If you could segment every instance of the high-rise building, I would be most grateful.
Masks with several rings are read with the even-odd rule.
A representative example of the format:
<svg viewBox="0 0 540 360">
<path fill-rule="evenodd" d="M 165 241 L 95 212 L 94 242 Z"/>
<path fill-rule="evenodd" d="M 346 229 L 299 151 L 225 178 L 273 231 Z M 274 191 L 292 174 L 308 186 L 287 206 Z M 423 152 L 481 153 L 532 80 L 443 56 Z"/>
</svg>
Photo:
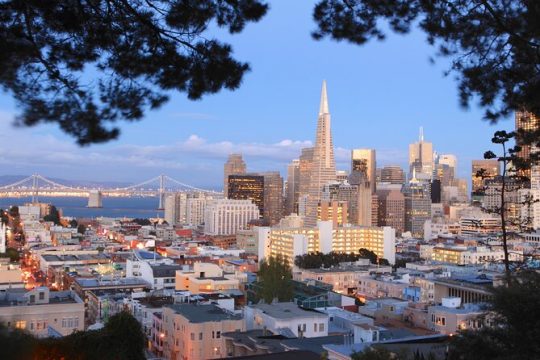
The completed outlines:
<svg viewBox="0 0 540 360">
<path fill-rule="evenodd" d="M 494 159 L 488 160 L 472 160 L 472 195 L 483 195 L 485 191 L 485 185 L 487 180 L 492 179 L 500 175 L 500 169 L 499 162 Z"/>
<path fill-rule="evenodd" d="M 298 213 L 298 202 L 300 186 L 300 159 L 295 159 L 287 166 L 287 177 L 285 193 L 286 194 L 285 203 L 285 215 L 289 215 L 293 213 Z"/>
<path fill-rule="evenodd" d="M 381 171 L 380 182 L 386 183 L 397 184 L 405 184 L 405 175 L 403 169 L 398 165 L 389 165 L 382 168 Z"/>
<path fill-rule="evenodd" d="M 505 205 L 505 217 L 508 222 L 507 224 L 508 228 L 518 229 L 519 220 L 521 216 L 520 212 L 522 208 L 520 201 L 520 190 L 524 184 L 516 179 L 507 177 L 505 180 L 505 191 L 504 195 Z M 501 200 L 503 176 L 498 176 L 494 178 L 486 180 L 485 185 L 485 192 L 482 201 L 482 207 L 490 213 L 497 213 L 500 211 L 502 204 Z"/>
<path fill-rule="evenodd" d="M 314 148 L 312 147 L 310 148 L 305 148 L 301 150 L 301 154 L 299 158 L 299 188 L 298 193 L 299 191 L 299 197 L 307 196 L 309 192 L 310 181 L 311 177 L 311 173 L 313 166 L 313 160 Z"/>
<path fill-rule="evenodd" d="M 261 217 L 264 213 L 265 197 L 264 199 L 265 181 L 264 176 L 253 174 L 245 174 L 241 175 L 228 175 L 228 198 L 235 200 L 251 200 L 259 209 Z"/>
<path fill-rule="evenodd" d="M 353 185 L 357 185 L 364 179 L 368 181 L 370 186 L 371 192 L 372 194 L 375 193 L 376 185 L 376 153 L 374 149 L 353 149 L 351 152 L 351 172 L 349 178 L 349 182 Z"/>
<path fill-rule="evenodd" d="M 398 187 L 390 188 L 385 188 L 377 189 L 378 201 L 378 226 L 389 226 L 395 229 L 399 235 L 405 231 L 405 196 L 403 195 Z"/>
<path fill-rule="evenodd" d="M 418 181 L 413 174 L 413 178 L 403 189 L 405 197 L 405 230 L 411 232 L 413 236 L 423 238 L 424 228 L 424 224 L 426 221 L 431 219 L 431 199 L 429 183 Z"/>
<path fill-rule="evenodd" d="M 318 209 L 318 221 L 331 221 L 334 227 L 342 226 L 348 222 L 348 205 L 346 201 L 334 201 L 336 200 L 328 201 L 324 200 L 324 201 L 319 202 Z"/>
<path fill-rule="evenodd" d="M 534 114 L 526 111 L 518 111 L 515 115 L 515 128 L 518 135 L 516 139 L 516 145 L 520 145 L 521 149 L 516 155 L 527 162 L 531 159 L 531 155 L 534 148 L 534 144 L 527 144 L 523 142 L 520 136 L 521 133 L 526 132 L 538 131 L 540 128 L 540 117 L 535 116 Z M 531 178 L 531 169 L 527 169 L 523 170 L 519 170 L 519 174 L 529 179 Z"/>
<path fill-rule="evenodd" d="M 228 196 L 228 181 L 229 175 L 241 175 L 246 173 L 246 165 L 242 158 L 242 154 L 230 154 L 227 161 L 224 165 L 224 197 L 227 198 Z"/>
<path fill-rule="evenodd" d="M 306 226 L 315 226 L 317 219 L 317 212 L 318 204 L 321 199 L 321 195 L 324 185 L 328 183 L 336 180 L 336 172 L 333 145 L 331 131 L 331 119 L 329 110 L 326 85 L 326 81 L 323 81 L 317 127 L 315 144 L 313 153 L 313 157 L 306 211 Z"/>
<path fill-rule="evenodd" d="M 194 193 L 188 195 L 186 206 L 186 223 L 193 226 L 198 226 L 204 224 L 204 215 L 207 203 L 213 200 L 213 196 L 208 194 L 200 193 Z"/>
<path fill-rule="evenodd" d="M 184 224 L 186 223 L 187 203 L 187 193 L 183 192 L 179 192 L 170 194 L 165 197 L 164 206 L 164 217 L 165 221 L 171 225 Z"/>
<path fill-rule="evenodd" d="M 263 218 L 271 225 L 277 224 L 283 216 L 283 180 L 279 172 L 266 172 L 258 174 L 264 177 L 264 205 Z"/>
<path fill-rule="evenodd" d="M 438 179 L 433 179 L 431 182 L 431 186 L 430 190 L 431 196 L 431 201 L 433 204 L 437 204 L 441 203 L 441 196 L 442 192 L 441 181 Z"/>
<path fill-rule="evenodd" d="M 438 164 L 447 165 L 455 171 L 457 170 L 457 158 L 455 155 L 451 154 L 440 154 L 439 156 L 438 154 L 437 162 Z"/>
<path fill-rule="evenodd" d="M 433 146 L 431 142 L 424 141 L 423 129 L 421 126 L 420 130 L 419 141 L 415 143 L 409 145 L 409 168 L 411 177 L 414 169 L 416 172 L 416 178 L 424 180 L 422 179 L 430 180 L 432 176 L 434 168 L 433 153 Z"/>
<path fill-rule="evenodd" d="M 259 207 L 250 200 L 240 200 L 220 199 L 218 200 L 214 200 L 207 204 L 205 212 L 205 218 L 204 233 L 210 235 L 235 235 L 238 230 L 246 230 L 250 221 L 260 218 Z"/>
</svg>

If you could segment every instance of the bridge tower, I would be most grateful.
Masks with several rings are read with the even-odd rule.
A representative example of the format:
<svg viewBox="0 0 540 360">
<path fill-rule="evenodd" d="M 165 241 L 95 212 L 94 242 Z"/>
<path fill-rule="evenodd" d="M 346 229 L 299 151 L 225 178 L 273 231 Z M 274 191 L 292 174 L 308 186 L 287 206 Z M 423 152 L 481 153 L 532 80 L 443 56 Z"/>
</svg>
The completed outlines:
<svg viewBox="0 0 540 360">
<path fill-rule="evenodd" d="M 164 176 L 163 174 L 159 176 L 159 190 L 158 194 L 159 200 L 158 210 L 162 210 L 164 209 L 163 205 L 164 203 L 165 187 L 164 189 L 165 174 Z"/>
<path fill-rule="evenodd" d="M 37 203 L 38 199 L 38 176 L 37 174 L 33 174 L 32 177 L 32 203 Z"/>
</svg>

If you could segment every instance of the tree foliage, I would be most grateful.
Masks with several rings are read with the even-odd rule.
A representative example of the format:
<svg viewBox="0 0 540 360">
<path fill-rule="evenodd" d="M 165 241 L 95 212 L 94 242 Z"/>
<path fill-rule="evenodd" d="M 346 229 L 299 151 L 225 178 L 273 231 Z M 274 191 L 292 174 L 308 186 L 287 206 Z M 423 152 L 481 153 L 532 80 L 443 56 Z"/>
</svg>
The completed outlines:
<svg viewBox="0 0 540 360">
<path fill-rule="evenodd" d="M 2 354 L 7 359 L 33 359 L 54 360 L 63 359 L 86 360 L 96 359 L 111 360 L 145 360 L 145 336 L 139 323 L 133 316 L 126 312 L 122 312 L 112 316 L 104 327 L 100 330 L 79 332 L 60 338 L 48 338 L 38 339 L 28 333 L 15 329 L 0 328 L 0 345 L 2 349 Z"/>
<path fill-rule="evenodd" d="M 280 255 L 275 257 L 271 256 L 261 261 L 259 267 L 258 275 L 259 285 L 257 293 L 257 297 L 269 304 L 275 299 L 281 302 L 286 301 L 290 301 L 293 297 L 292 276 L 292 272 L 287 260 L 287 259 Z"/>
<path fill-rule="evenodd" d="M 295 261 L 295 265 L 303 269 L 328 268 L 339 265 L 340 263 L 347 262 L 355 262 L 363 257 L 369 259 L 372 264 L 389 265 L 389 262 L 383 258 L 379 258 L 374 252 L 364 248 L 361 248 L 358 253 L 351 253 L 331 252 L 327 254 L 324 254 L 320 252 L 312 253 L 296 256 Z"/>
<path fill-rule="evenodd" d="M 415 24 L 426 33 L 429 43 L 437 48 L 436 56 L 450 58 L 452 62 L 451 70 L 458 81 L 460 102 L 466 108 L 475 97 L 485 109 L 485 118 L 493 122 L 508 115 L 513 111 L 526 109 L 540 117 L 540 21 L 540 3 L 536 0 L 457 0 L 435 1 L 413 0 L 320 0 L 316 6 L 313 15 L 318 27 L 313 34 L 317 40 L 328 36 L 338 40 L 344 40 L 361 45 L 374 38 L 380 40 L 385 39 L 384 21 L 393 32 L 407 34 Z"/>
<path fill-rule="evenodd" d="M 540 357 L 540 309 L 538 305 L 540 301 L 540 274 L 531 270 L 513 275 L 515 281 L 511 281 L 508 285 L 493 288 L 493 296 L 488 308 L 493 322 L 493 326 L 483 328 L 477 331 L 469 330 L 462 331 L 459 336 L 453 337 L 449 360 L 502 360 L 535 359 Z"/>
<path fill-rule="evenodd" d="M 45 215 L 43 218 L 43 220 L 48 222 L 52 222 L 56 225 L 59 225 L 60 223 L 60 215 L 58 209 L 53 205 L 51 205 L 49 210 L 49 214 Z"/>
<path fill-rule="evenodd" d="M 187 92 L 189 99 L 199 99 L 205 94 L 217 92 L 224 88 L 235 90 L 240 84 L 243 76 L 249 69 L 248 64 L 233 59 L 231 46 L 211 37 L 207 30 L 212 26 L 227 29 L 231 34 L 241 32 L 248 22 L 257 21 L 266 13 L 268 6 L 260 0 L 74 0 L 70 1 L 11 0 L 0 2 L 0 86 L 12 94 L 21 112 L 16 122 L 29 126 L 47 122 L 57 123 L 63 131 L 75 137 L 80 145 L 107 141 L 119 136 L 119 128 L 112 126 L 118 120 L 134 121 L 142 118 L 146 110 L 157 108 L 167 100 L 167 92 L 172 90 Z"/>
</svg>

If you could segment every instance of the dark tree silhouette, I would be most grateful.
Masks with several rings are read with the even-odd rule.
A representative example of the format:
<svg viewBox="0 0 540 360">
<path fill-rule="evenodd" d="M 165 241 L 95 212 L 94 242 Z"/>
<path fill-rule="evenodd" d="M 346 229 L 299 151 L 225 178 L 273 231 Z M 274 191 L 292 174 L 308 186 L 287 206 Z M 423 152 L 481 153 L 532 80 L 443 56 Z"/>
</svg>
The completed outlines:
<svg viewBox="0 0 540 360">
<path fill-rule="evenodd" d="M 276 298 L 280 301 L 289 301 L 293 298 L 292 283 L 292 272 L 287 260 L 280 255 L 275 257 L 271 257 L 262 260 L 259 267 L 258 276 L 259 284 L 257 298 L 262 299 L 269 304 Z"/>
<path fill-rule="evenodd" d="M 339 265 L 340 263 L 347 262 L 355 262 L 363 257 L 369 259 L 372 264 L 389 265 L 389 263 L 386 259 L 378 257 L 374 252 L 364 248 L 361 248 L 358 253 L 349 253 L 331 252 L 327 254 L 324 254 L 320 252 L 304 254 L 296 256 L 295 261 L 295 265 L 303 269 L 328 268 Z"/>
<path fill-rule="evenodd" d="M 498 286 L 493 289 L 493 296 L 488 306 L 489 313 L 488 318 L 478 320 L 490 323 L 493 326 L 486 326 L 479 330 L 464 330 L 457 336 L 453 337 L 449 360 L 507 360 L 530 359 L 538 358 L 540 353 L 540 343 L 538 339 L 540 335 L 540 309 L 537 305 L 540 301 L 540 274 L 533 271 L 526 271 L 515 275 L 515 281 L 511 281 L 507 286 Z"/>
<path fill-rule="evenodd" d="M 70 1 L 11 0 L 0 2 L 0 86 L 12 94 L 21 110 L 16 123 L 29 126 L 45 122 L 57 123 L 63 131 L 75 137 L 80 145 L 103 142 L 116 138 L 120 130 L 112 125 L 119 120 L 135 121 L 142 118 L 146 110 L 157 108 L 167 100 L 167 92 L 171 90 L 186 92 L 190 99 L 198 99 L 205 94 L 217 92 L 224 88 L 233 90 L 239 87 L 244 73 L 249 70 L 248 64 L 233 59 L 231 46 L 211 37 L 206 30 L 212 25 L 227 29 L 231 34 L 242 31 L 247 22 L 258 21 L 266 13 L 268 6 L 260 0 L 74 0 Z"/>
<path fill-rule="evenodd" d="M 312 35 L 317 39 L 329 36 L 337 40 L 344 40 L 361 45 L 374 38 L 380 40 L 385 39 L 384 21 L 393 32 L 404 34 L 416 25 L 426 33 L 429 43 L 437 47 L 437 56 L 450 58 L 452 62 L 451 70 L 455 75 L 459 85 L 460 102 L 466 108 L 474 98 L 478 98 L 481 106 L 485 107 L 485 118 L 493 122 L 517 110 L 525 109 L 540 116 L 540 14 L 540 3 L 536 0 L 455 0 L 435 1 L 413 0 L 320 0 L 316 6 L 313 15 L 319 28 Z"/>
</svg>

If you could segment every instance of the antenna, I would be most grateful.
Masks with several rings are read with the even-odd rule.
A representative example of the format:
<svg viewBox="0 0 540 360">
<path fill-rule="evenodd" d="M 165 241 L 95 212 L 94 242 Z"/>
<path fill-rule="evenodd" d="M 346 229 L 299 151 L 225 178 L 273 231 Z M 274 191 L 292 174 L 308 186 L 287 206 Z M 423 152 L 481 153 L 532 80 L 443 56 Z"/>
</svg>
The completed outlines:
<svg viewBox="0 0 540 360">
<path fill-rule="evenodd" d="M 420 142 L 423 142 L 424 140 L 424 133 L 422 125 L 420 128 L 419 137 Z"/>
</svg>

